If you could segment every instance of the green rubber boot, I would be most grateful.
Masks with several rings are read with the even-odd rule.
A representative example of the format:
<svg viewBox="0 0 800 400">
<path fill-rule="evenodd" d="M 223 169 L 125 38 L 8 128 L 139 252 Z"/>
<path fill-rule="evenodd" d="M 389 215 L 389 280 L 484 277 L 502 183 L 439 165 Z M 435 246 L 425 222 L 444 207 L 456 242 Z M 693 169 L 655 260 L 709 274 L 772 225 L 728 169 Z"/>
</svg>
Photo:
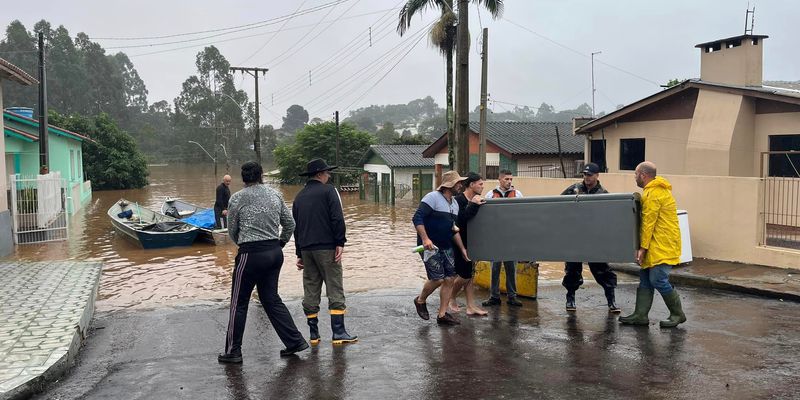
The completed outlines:
<svg viewBox="0 0 800 400">
<path fill-rule="evenodd" d="M 660 321 L 660 328 L 673 328 L 687 320 L 682 308 L 680 298 L 676 290 L 671 291 L 667 296 L 662 296 L 664 301 L 670 312 L 669 319 Z"/>
<path fill-rule="evenodd" d="M 635 310 L 631 315 L 625 316 L 621 316 L 618 320 L 624 324 L 637 325 L 648 325 L 649 321 L 648 317 L 650 309 L 652 305 L 654 293 L 654 289 L 650 288 L 637 288 Z"/>
</svg>

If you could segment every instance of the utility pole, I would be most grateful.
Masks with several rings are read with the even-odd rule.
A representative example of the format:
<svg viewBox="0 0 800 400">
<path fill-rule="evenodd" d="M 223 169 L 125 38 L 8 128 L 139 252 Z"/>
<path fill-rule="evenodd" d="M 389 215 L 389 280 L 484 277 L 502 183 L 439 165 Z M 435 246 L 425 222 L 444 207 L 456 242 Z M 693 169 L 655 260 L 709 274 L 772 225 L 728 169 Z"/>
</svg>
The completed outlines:
<svg viewBox="0 0 800 400">
<path fill-rule="evenodd" d="M 488 28 L 484 28 L 482 34 L 482 63 L 481 80 L 480 119 L 478 171 L 481 176 L 486 180 L 486 134 L 487 112 L 487 97 L 488 63 Z"/>
<path fill-rule="evenodd" d="M 48 113 L 47 98 L 46 75 L 45 51 L 43 31 L 38 33 L 39 61 L 39 133 L 40 171 L 42 166 L 49 166 L 48 135 Z"/>
<path fill-rule="evenodd" d="M 596 114 L 595 109 L 595 94 L 596 88 L 595 90 L 594 68 L 594 56 L 603 52 L 599 51 L 597 52 L 592 52 L 591 55 L 591 72 L 592 94 L 592 118 L 594 118 Z"/>
<path fill-rule="evenodd" d="M 336 137 L 336 166 L 340 166 L 340 131 L 339 116 L 339 112 L 335 110 L 335 115 Z M 335 184 L 338 189 L 340 186 L 340 174 L 335 174 Z"/>
<path fill-rule="evenodd" d="M 557 142 L 559 158 L 560 161 L 563 178 L 565 179 L 567 178 L 564 164 L 563 157 L 560 140 L 560 134 L 559 132 L 557 123 L 553 123 L 555 130 Z"/>
<path fill-rule="evenodd" d="M 254 149 L 256 156 L 256 160 L 260 165 L 262 162 L 261 148 L 260 141 L 260 117 L 259 94 L 259 89 L 258 82 L 259 72 L 263 76 L 268 70 L 267 68 L 249 67 L 230 67 L 229 71 L 239 71 L 243 73 L 247 73 L 254 77 L 255 83 L 255 126 Z"/>
<path fill-rule="evenodd" d="M 456 143 L 458 147 L 456 150 L 456 169 L 460 175 L 466 175 L 469 169 L 469 63 L 469 20 L 468 13 L 470 0 L 458 0 L 458 22 L 457 31 L 456 78 Z"/>
</svg>

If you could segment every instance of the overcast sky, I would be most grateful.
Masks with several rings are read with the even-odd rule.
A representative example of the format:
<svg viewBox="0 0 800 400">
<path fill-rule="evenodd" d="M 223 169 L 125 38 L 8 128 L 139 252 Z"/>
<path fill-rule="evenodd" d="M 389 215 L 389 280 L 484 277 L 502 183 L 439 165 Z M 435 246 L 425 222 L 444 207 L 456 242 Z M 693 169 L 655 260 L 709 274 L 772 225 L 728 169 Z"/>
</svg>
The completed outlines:
<svg viewBox="0 0 800 400">
<path fill-rule="evenodd" d="M 19 19 L 30 29 L 42 17 L 55 26 L 64 25 L 73 37 L 82 30 L 111 52 L 126 51 L 149 89 L 149 102 L 165 99 L 171 102 L 179 94 L 183 80 L 195 73 L 195 55 L 206 45 L 214 43 L 231 64 L 271 68 L 260 82 L 263 122 L 280 126 L 280 117 L 291 104 L 304 105 L 314 117 L 329 118 L 335 110 L 346 111 L 373 104 L 403 103 L 429 95 L 444 105 L 444 61 L 424 36 L 419 42 L 414 35 L 438 17 L 438 10 L 429 9 L 414 19 L 409 32 L 402 38 L 395 32 L 398 10 L 405 0 L 349 0 L 327 7 L 334 0 L 118 1 L 70 1 L 44 0 L 36 6 L 9 8 L 0 19 L 5 27 L 12 19 Z M 560 110 L 591 102 L 591 52 L 603 52 L 595 56 L 596 102 L 598 111 L 609 111 L 658 91 L 669 79 L 699 77 L 699 51 L 694 44 L 742 34 L 747 0 L 679 0 L 661 1 L 621 0 L 506 0 L 504 16 L 496 21 L 473 5 L 470 9 L 472 44 L 470 55 L 470 110 L 479 103 L 480 65 L 477 42 L 481 26 L 489 28 L 489 94 L 496 102 L 490 107 L 499 112 L 514 107 L 505 103 L 537 106 L 545 101 Z M 764 79 L 769 80 L 800 80 L 800 53 L 798 49 L 800 0 L 764 0 L 756 2 L 755 33 L 771 36 L 765 42 Z M 144 40 L 111 40 L 102 38 L 169 36 L 211 30 L 215 32 Z M 253 78 L 237 75 L 236 86 L 253 94 Z M 259 25 L 252 24 L 306 11 L 303 15 Z M 111 47 L 151 45 L 118 50 Z M 372 47 L 368 45 L 370 26 L 372 30 Z M 236 32 L 222 29 L 240 26 Z"/>
</svg>

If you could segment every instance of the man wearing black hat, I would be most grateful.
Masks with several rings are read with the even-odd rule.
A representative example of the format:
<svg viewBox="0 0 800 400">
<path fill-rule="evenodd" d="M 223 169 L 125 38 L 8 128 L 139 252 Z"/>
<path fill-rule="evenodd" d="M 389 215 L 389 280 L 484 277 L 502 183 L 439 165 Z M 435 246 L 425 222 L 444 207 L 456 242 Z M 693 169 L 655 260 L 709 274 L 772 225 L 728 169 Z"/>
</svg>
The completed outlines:
<svg viewBox="0 0 800 400">
<path fill-rule="evenodd" d="M 603 287 L 608 303 L 609 311 L 613 313 L 618 313 L 621 311 L 615 303 L 615 288 L 617 284 L 617 279 L 616 274 L 612 271 L 607 263 L 595 263 L 589 262 L 589 268 L 597 283 Z M 600 167 L 594 163 L 588 163 L 583 170 L 583 181 L 573 184 L 563 191 L 560 195 L 572 195 L 601 194 L 608 193 L 601 185 L 599 181 Z M 565 262 L 565 275 L 561 284 L 567 289 L 566 300 L 566 311 L 576 311 L 575 296 L 576 290 L 583 284 L 582 271 L 582 262 Z"/>
<path fill-rule="evenodd" d="M 352 336 L 345 330 L 344 317 L 346 308 L 343 285 L 341 260 L 345 241 L 345 225 L 340 197 L 334 186 L 327 184 L 331 176 L 330 171 L 338 167 L 329 165 L 323 159 L 313 159 L 307 163 L 307 171 L 299 175 L 309 177 L 307 184 L 296 196 L 292 208 L 292 214 L 296 223 L 295 232 L 296 253 L 298 257 L 297 268 L 303 271 L 304 298 L 302 303 L 310 330 L 310 340 L 312 345 L 319 344 L 318 316 L 322 284 L 325 284 L 329 310 L 331 315 L 332 343 L 336 344 L 357 342 L 357 336 Z"/>
</svg>

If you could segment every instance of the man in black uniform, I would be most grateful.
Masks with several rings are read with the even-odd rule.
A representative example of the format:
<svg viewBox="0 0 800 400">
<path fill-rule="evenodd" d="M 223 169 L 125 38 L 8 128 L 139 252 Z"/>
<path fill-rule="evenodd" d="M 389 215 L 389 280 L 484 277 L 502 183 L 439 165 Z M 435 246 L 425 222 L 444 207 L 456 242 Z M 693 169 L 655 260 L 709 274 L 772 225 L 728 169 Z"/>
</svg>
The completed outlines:
<svg viewBox="0 0 800 400">
<path fill-rule="evenodd" d="M 228 212 L 229 201 L 231 196 L 229 186 L 232 179 L 230 175 L 225 175 L 221 184 L 216 187 L 216 199 L 214 204 L 215 224 L 216 229 L 227 227 L 227 223 L 225 222 Z"/>
<path fill-rule="evenodd" d="M 297 268 L 303 271 L 304 297 L 302 303 L 310 330 L 310 340 L 312 345 L 319 344 L 318 317 L 322 285 L 325 284 L 328 306 L 331 319 L 332 344 L 355 343 L 359 338 L 346 332 L 344 317 L 346 308 L 343 284 L 342 261 L 343 250 L 346 240 L 346 229 L 340 197 L 335 187 L 327 184 L 331 176 L 330 171 L 338 167 L 329 165 L 323 159 L 313 159 L 307 163 L 307 171 L 300 175 L 309 178 L 307 185 L 296 195 L 292 208 L 292 214 L 296 223 L 295 238 L 297 261 Z"/>
<path fill-rule="evenodd" d="M 607 263 L 597 263 L 589 262 L 589 268 L 597 283 L 603 287 L 610 312 L 615 313 L 622 312 L 615 303 L 615 288 L 617 284 L 617 279 L 616 274 L 612 271 Z M 588 163 L 583 170 L 583 181 L 572 185 L 562 192 L 561 195 L 570 195 L 601 194 L 608 193 L 601 185 L 599 181 L 599 176 L 600 170 L 598 165 L 594 163 Z M 567 289 L 566 300 L 566 311 L 576 311 L 575 296 L 576 290 L 583 284 L 582 271 L 582 262 L 565 262 L 565 275 L 561 284 Z"/>
</svg>

